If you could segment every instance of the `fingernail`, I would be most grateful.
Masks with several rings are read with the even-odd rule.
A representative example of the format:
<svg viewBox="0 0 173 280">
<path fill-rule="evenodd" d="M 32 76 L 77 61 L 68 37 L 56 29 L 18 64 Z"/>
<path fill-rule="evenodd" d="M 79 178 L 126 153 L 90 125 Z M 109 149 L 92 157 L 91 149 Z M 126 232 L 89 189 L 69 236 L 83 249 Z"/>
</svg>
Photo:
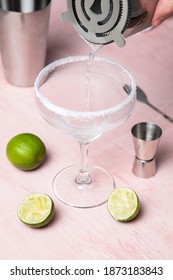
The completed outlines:
<svg viewBox="0 0 173 280">
<path fill-rule="evenodd" d="M 157 20 L 152 21 L 152 25 L 155 27 L 159 26 L 165 19 L 164 17 L 160 17 L 160 18 L 155 19 Z"/>
</svg>

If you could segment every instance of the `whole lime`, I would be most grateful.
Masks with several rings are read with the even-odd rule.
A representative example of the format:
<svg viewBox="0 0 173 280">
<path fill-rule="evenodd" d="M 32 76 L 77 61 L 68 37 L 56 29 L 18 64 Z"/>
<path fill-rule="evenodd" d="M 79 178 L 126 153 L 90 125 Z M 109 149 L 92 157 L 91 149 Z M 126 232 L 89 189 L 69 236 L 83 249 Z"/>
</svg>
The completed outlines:
<svg viewBox="0 0 173 280">
<path fill-rule="evenodd" d="M 46 148 L 42 140 L 37 136 L 33 134 L 29 133 L 23 133 L 15 136 L 9 141 L 6 147 L 6 153 L 7 157 L 12 164 L 19 169 L 24 170 L 32 170 L 40 166 L 44 160 L 46 155 Z"/>
</svg>

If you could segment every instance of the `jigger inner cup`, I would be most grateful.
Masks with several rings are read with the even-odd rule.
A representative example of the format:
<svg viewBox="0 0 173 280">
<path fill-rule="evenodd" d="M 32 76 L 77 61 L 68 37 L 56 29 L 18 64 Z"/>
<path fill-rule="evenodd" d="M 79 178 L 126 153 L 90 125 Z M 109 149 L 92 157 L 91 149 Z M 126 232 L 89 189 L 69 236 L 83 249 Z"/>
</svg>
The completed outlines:
<svg viewBox="0 0 173 280">
<path fill-rule="evenodd" d="M 162 134 L 162 132 L 161 128 L 157 125 L 153 123 L 145 122 L 141 122 L 143 123 L 139 123 L 133 126 L 132 131 L 132 135 L 136 138 L 145 141 L 152 141 L 156 140 L 160 138 Z"/>
</svg>

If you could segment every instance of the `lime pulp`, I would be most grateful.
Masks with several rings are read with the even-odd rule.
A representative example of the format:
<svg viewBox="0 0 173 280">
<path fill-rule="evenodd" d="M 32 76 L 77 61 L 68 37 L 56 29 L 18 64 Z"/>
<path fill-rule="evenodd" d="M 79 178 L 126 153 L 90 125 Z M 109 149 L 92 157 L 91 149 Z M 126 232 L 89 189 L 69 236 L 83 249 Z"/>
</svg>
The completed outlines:
<svg viewBox="0 0 173 280">
<path fill-rule="evenodd" d="M 54 205 L 53 201 L 48 195 L 44 194 L 37 193 L 33 193 L 23 199 L 19 204 L 17 209 L 17 213 L 20 220 L 24 223 L 32 227 L 42 227 L 47 225 L 52 219 L 54 215 Z"/>
<path fill-rule="evenodd" d="M 131 220 L 135 218 L 138 214 L 140 209 L 140 203 L 139 198 L 136 192 L 131 189 L 127 188 L 117 188 L 111 193 L 108 199 L 108 210 L 111 215 L 117 220 L 122 222 L 126 222 Z"/>
</svg>

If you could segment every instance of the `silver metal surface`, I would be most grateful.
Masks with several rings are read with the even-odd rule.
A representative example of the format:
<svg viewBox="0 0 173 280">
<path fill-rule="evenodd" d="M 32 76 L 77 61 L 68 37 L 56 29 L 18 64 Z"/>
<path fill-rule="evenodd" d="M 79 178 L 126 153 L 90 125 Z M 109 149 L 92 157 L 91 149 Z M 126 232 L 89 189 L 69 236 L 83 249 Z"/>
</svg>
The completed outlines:
<svg viewBox="0 0 173 280">
<path fill-rule="evenodd" d="M 109 1 L 93 0 L 67 0 L 67 5 L 68 9 L 67 12 L 63 13 L 61 17 L 63 22 L 72 22 L 77 32 L 84 38 L 89 41 L 93 43 L 100 44 L 107 44 L 114 41 L 121 47 L 124 46 L 125 42 L 122 32 L 127 23 L 129 10 L 128 6 L 129 2 L 128 0 L 113 0 Z"/>
<path fill-rule="evenodd" d="M 62 21 L 65 22 L 71 22 L 74 26 L 76 30 L 82 37 L 90 42 L 97 44 L 108 44 L 114 42 L 120 47 L 123 47 L 125 44 L 125 38 L 134 34 L 147 28 L 151 25 L 151 19 L 157 4 L 158 0 L 147 1 L 145 0 L 111 0 L 107 1 L 103 0 L 67 0 L 67 11 L 61 15 Z"/>
<path fill-rule="evenodd" d="M 0 9 L 4 10 L 5 11 L 10 11 L 24 13 L 30 13 L 35 11 L 40 10 L 46 7 L 51 1 L 52 0 L 0 0 Z"/>
<path fill-rule="evenodd" d="M 153 177 L 156 173 L 157 169 L 156 171 L 156 163 L 155 159 L 153 159 L 149 161 L 145 161 L 141 160 L 136 157 L 135 158 L 133 164 L 132 170 L 133 174 L 137 176 L 138 177 L 144 178 L 148 178 Z"/>
<path fill-rule="evenodd" d="M 141 88 L 137 87 L 136 92 L 137 90 L 137 100 L 147 105 L 154 110 L 163 116 L 164 118 L 172 123 L 173 123 L 173 118 L 172 118 L 158 108 L 154 105 L 149 102 L 151 101 L 149 101 L 147 96 Z M 131 89 L 130 88 L 126 83 L 123 87 L 126 93 L 129 94 L 130 94 Z"/>
<path fill-rule="evenodd" d="M 47 38 L 49 22 L 50 10 L 50 4 L 43 9 L 30 13 L 8 12 L 0 9 L 0 46 L 3 68 L 5 76 L 8 82 L 16 86 L 26 87 L 33 86 L 36 77 L 40 71 L 45 65 L 46 54 L 47 46 Z M 12 2 L 15 3 L 15 0 Z"/>
<path fill-rule="evenodd" d="M 146 94 L 145 94 L 143 90 L 141 90 L 138 86 L 137 88 L 137 100 L 142 102 L 143 103 L 147 105 L 154 110 L 163 116 L 164 118 L 173 123 L 173 118 L 172 118 L 166 114 L 158 108 L 149 102 L 149 101 Z"/>
<path fill-rule="evenodd" d="M 149 122 L 143 122 L 137 124 L 133 126 L 131 132 L 133 137 L 133 141 L 135 150 L 135 157 L 132 170 L 135 175 L 141 177 L 147 178 L 153 176 L 156 172 L 155 156 L 158 146 L 162 133 L 162 132 L 161 128 L 157 125 Z"/>
</svg>

